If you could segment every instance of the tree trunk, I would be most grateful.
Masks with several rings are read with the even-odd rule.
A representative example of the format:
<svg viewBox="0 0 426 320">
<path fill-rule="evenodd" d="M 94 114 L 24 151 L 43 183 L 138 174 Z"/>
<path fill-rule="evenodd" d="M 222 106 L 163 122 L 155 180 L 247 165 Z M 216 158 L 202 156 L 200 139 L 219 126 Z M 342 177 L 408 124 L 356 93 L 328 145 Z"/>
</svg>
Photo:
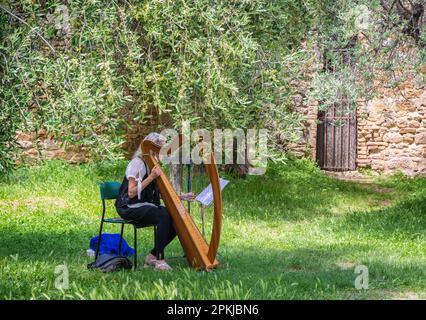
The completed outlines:
<svg viewBox="0 0 426 320">
<path fill-rule="evenodd" d="M 170 173 L 169 175 L 170 181 L 177 194 L 179 195 L 182 193 L 183 189 L 183 165 L 181 164 L 170 164 Z"/>
</svg>

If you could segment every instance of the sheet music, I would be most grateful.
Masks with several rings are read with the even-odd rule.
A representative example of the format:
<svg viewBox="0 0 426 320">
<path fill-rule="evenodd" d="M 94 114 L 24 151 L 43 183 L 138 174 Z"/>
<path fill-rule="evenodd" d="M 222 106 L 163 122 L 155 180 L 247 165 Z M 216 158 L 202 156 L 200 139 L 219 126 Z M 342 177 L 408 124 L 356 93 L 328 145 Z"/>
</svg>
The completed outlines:
<svg viewBox="0 0 426 320">
<path fill-rule="evenodd" d="M 205 206 L 210 206 L 213 202 L 213 193 L 211 184 L 210 184 L 194 199 L 201 203 Z M 220 189 L 223 190 L 225 186 L 229 183 L 229 181 L 221 178 L 219 179 Z"/>
</svg>

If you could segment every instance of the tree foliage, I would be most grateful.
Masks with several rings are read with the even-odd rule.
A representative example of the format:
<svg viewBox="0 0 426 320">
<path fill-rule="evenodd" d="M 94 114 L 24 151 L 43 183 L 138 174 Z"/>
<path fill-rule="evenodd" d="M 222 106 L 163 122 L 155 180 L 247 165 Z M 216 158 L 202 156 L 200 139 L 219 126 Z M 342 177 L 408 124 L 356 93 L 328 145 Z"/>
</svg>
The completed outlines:
<svg viewBox="0 0 426 320">
<path fill-rule="evenodd" d="M 311 89 L 308 95 L 310 100 L 319 101 L 322 109 L 326 109 L 338 101 L 340 96 L 345 96 L 349 101 L 351 105 L 350 111 L 356 108 L 358 99 L 368 100 L 374 97 L 378 88 L 383 86 L 397 88 L 407 80 L 414 81 L 417 87 L 424 87 L 426 83 L 425 71 L 426 67 L 426 7 L 423 0 L 408 1 L 400 0 L 382 0 L 378 1 L 362 0 L 338 0 L 329 3 L 325 10 L 326 14 L 318 26 L 316 35 L 313 40 L 317 45 L 322 57 L 321 70 L 313 80 Z"/>
<path fill-rule="evenodd" d="M 132 119 L 143 123 L 149 108 L 157 109 L 159 114 L 168 114 L 176 128 L 182 120 L 190 121 L 193 127 L 213 128 L 218 127 L 235 128 L 264 127 L 270 120 L 283 125 L 275 127 L 287 134 L 300 120 L 299 116 L 290 112 L 291 90 L 290 81 L 297 76 L 299 63 L 289 58 L 298 48 L 321 6 L 314 0 L 249 1 L 245 0 L 227 1 L 159 1 L 102 1 L 98 0 L 42 1 L 6 1 L 0 10 L 1 99 L 2 121 L 6 123 L 0 144 L 4 168 L 10 165 L 14 134 L 17 129 L 34 130 L 45 130 L 63 142 L 83 145 L 98 157 L 120 155 L 119 148 L 127 122 L 121 112 L 124 106 L 130 106 Z"/>
<path fill-rule="evenodd" d="M 64 143 L 81 145 L 92 153 L 92 159 L 121 157 L 121 147 L 127 126 L 134 122 L 142 127 L 150 109 L 168 117 L 177 129 L 183 120 L 190 121 L 192 128 L 269 128 L 272 137 L 281 137 L 285 142 L 294 139 L 304 117 L 292 111 L 293 97 L 299 82 L 310 81 L 302 70 L 320 52 L 324 61 L 322 70 L 312 79 L 308 99 L 320 101 L 322 109 L 332 105 L 341 93 L 354 105 L 360 97 L 369 98 L 379 80 L 377 74 L 389 80 L 395 86 L 412 76 L 421 87 L 425 80 L 425 17 L 423 0 L 385 0 L 279 0 L 275 1 L 255 0 L 214 1 L 210 0 L 153 0 L 149 1 L 83 0 L 0 1 L 0 121 L 0 173 L 12 167 L 17 150 L 14 138 L 17 130 L 45 132 Z M 342 53 L 350 55 L 353 65 L 342 59 Z"/>
</svg>

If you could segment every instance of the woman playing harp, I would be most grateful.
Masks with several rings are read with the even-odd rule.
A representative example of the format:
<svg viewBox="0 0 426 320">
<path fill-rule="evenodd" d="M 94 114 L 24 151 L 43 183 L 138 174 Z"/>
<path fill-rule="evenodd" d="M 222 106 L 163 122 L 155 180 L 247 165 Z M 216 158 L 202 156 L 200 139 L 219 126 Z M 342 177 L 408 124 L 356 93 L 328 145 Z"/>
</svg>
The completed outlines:
<svg viewBox="0 0 426 320">
<path fill-rule="evenodd" d="M 161 170 L 155 166 L 151 171 L 143 159 L 141 147 L 139 145 L 132 159 L 126 169 L 125 175 L 117 198 L 115 204 L 118 214 L 125 220 L 131 221 L 138 227 L 142 227 L 152 225 L 156 226 L 156 239 L 154 248 L 150 251 L 145 259 L 145 265 L 151 266 L 158 270 L 170 270 L 172 269 L 166 261 L 164 255 L 164 249 L 176 236 L 176 232 L 171 218 L 166 208 L 160 204 L 160 195 L 155 180 L 162 174 Z M 151 133 L 143 139 L 153 142 L 158 145 L 163 146 L 166 140 L 163 135 L 156 133 Z M 196 196 L 192 193 L 188 193 L 180 196 L 182 200 L 186 200 L 193 201 Z"/>
</svg>

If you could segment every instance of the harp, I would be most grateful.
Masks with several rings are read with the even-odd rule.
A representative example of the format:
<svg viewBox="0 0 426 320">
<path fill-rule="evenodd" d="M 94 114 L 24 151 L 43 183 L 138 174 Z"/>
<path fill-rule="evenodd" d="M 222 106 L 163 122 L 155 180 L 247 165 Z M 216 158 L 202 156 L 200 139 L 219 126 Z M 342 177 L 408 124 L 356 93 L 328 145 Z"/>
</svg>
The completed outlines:
<svg viewBox="0 0 426 320">
<path fill-rule="evenodd" d="M 179 240 L 184 251 L 187 260 L 190 266 L 196 269 L 210 270 L 219 266 L 216 256 L 219 244 L 222 224 L 222 198 L 218 172 L 214 157 L 213 148 L 210 148 L 210 155 L 204 155 L 210 157 L 210 164 L 204 164 L 207 173 L 212 187 L 213 197 L 213 222 L 210 243 L 208 244 L 172 186 L 165 173 L 156 178 L 156 183 L 165 205 L 173 221 Z M 144 159 L 149 168 L 151 169 L 158 164 L 155 155 L 159 155 L 161 147 L 151 141 L 143 141 L 141 146 Z M 175 139 L 169 146 L 178 142 L 178 148 L 182 147 L 183 137 L 179 135 L 179 139 Z"/>
</svg>

